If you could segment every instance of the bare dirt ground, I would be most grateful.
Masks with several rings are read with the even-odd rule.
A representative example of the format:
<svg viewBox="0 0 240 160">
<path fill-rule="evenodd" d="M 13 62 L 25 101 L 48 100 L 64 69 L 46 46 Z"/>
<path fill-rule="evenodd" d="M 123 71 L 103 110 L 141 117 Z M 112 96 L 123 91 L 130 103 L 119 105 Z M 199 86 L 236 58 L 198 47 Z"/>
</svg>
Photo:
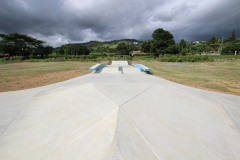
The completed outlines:
<svg viewBox="0 0 240 160">
<path fill-rule="evenodd" d="M 90 73 L 92 72 L 87 69 L 96 63 L 94 62 L 80 62 L 82 63 L 76 62 L 51 62 L 31 63 L 27 63 L 23 63 L 1 64 L 0 65 L 0 92 L 13 91 L 33 88 L 47 85 L 67 80 L 80 76 Z"/>
<path fill-rule="evenodd" d="M 6 79 L 2 82 L 0 82 L 0 91 L 2 92 L 9 91 L 13 91 L 26 89 L 38 87 L 47 85 L 63 81 L 78 77 L 79 76 L 90 73 L 89 71 L 85 70 L 86 71 L 80 70 L 71 70 L 67 71 L 63 71 L 48 73 L 43 74 L 39 75 L 32 76 L 26 75 L 28 76 L 15 76 L 4 78 Z"/>
</svg>

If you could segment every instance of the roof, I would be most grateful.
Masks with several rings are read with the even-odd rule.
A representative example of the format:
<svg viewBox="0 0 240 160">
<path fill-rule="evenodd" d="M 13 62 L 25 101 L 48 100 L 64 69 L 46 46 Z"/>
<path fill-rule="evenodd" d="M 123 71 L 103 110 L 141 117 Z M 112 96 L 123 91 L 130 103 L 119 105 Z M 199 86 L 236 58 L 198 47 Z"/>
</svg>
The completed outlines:
<svg viewBox="0 0 240 160">
<path fill-rule="evenodd" d="M 146 53 L 139 51 L 132 51 L 133 56 L 135 54 L 146 54 Z"/>
</svg>

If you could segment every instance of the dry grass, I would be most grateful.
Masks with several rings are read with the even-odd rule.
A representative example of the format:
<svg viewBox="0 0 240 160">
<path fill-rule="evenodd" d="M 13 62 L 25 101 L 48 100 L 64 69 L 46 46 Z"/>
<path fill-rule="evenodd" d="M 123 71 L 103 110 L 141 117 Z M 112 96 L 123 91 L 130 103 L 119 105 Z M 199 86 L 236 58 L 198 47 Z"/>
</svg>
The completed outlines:
<svg viewBox="0 0 240 160">
<path fill-rule="evenodd" d="M 231 94 L 240 95 L 240 59 L 232 61 L 216 62 L 187 63 L 179 63 L 159 62 L 155 60 L 138 60 L 137 63 L 141 63 L 151 68 L 153 74 L 160 77 L 179 83 L 199 88 Z M 91 72 L 86 70 L 97 62 L 39 62 L 31 63 L 23 62 L 25 63 L 20 63 L 0 64 L 0 91 L 12 91 L 31 88 L 42 86 L 66 80 L 80 76 Z"/>
<path fill-rule="evenodd" d="M 59 82 L 80 76 L 91 72 L 90 71 L 86 70 L 97 62 L 37 62 L 33 63 L 27 62 L 23 62 L 25 63 L 16 63 L 4 64 L 0 64 L 0 90 L 1 92 L 6 91 L 12 91 L 32 88 L 46 85 Z"/>
<path fill-rule="evenodd" d="M 192 86 L 198 88 L 204 89 L 231 94 L 240 95 L 240 58 L 232 61 L 216 62 L 212 62 L 190 63 L 180 63 L 160 62 L 153 60 L 141 60 L 137 63 L 142 63 L 147 66 L 150 67 L 154 75 L 179 83 L 186 85 Z"/>
</svg>

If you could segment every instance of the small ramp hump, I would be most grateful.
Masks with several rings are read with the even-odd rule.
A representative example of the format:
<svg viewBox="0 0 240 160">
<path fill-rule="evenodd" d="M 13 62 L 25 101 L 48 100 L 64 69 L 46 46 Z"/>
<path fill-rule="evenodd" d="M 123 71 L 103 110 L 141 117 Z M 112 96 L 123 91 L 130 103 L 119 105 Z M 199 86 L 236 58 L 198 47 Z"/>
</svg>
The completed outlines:
<svg viewBox="0 0 240 160">
<path fill-rule="evenodd" d="M 141 64 L 133 64 L 133 66 L 141 71 L 148 72 L 150 72 L 150 68 L 147 67 Z"/>
<path fill-rule="evenodd" d="M 89 68 L 89 70 L 94 71 L 101 69 L 104 67 L 104 64 L 95 64 L 95 65 Z"/>
<path fill-rule="evenodd" d="M 128 61 L 112 61 L 111 65 L 109 65 L 105 66 L 101 72 L 101 74 L 123 74 L 121 75 L 126 74 L 138 74 L 142 73 L 137 70 L 137 69 L 130 65 L 128 65 Z"/>
<path fill-rule="evenodd" d="M 124 66 L 128 66 L 128 62 L 126 61 L 112 61 L 111 65 L 115 65 Z"/>
</svg>

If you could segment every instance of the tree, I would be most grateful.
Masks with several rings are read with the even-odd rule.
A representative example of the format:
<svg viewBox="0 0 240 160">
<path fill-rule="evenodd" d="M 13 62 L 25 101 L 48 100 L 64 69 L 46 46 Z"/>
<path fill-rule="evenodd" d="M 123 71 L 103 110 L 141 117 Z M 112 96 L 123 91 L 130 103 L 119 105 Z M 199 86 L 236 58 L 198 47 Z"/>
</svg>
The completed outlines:
<svg viewBox="0 0 240 160">
<path fill-rule="evenodd" d="M 0 37 L 2 40 L 0 44 L 1 50 L 8 53 L 12 56 L 23 56 L 24 58 L 28 58 L 31 52 L 44 44 L 45 42 L 36 39 L 26 35 L 17 33 L 10 33 L 8 34 L 0 34 Z"/>
<path fill-rule="evenodd" d="M 178 45 L 174 44 L 176 45 L 173 45 L 169 46 L 166 50 L 166 54 L 176 54 L 180 53 L 180 49 Z"/>
<path fill-rule="evenodd" d="M 181 50 L 187 47 L 187 42 L 183 39 L 182 38 L 179 44 L 179 46 Z"/>
<path fill-rule="evenodd" d="M 60 52 L 60 54 L 69 55 L 89 55 L 90 51 L 88 47 L 84 45 L 80 44 L 69 44 L 61 46 L 59 50 Z"/>
<path fill-rule="evenodd" d="M 230 41 L 225 43 L 223 47 L 222 53 L 225 54 L 234 54 L 235 52 L 240 53 L 240 40 L 236 40 L 234 41 Z"/>
<path fill-rule="evenodd" d="M 181 39 L 180 43 L 178 44 L 179 48 L 179 52 L 183 55 L 186 55 L 188 51 L 187 45 L 188 46 L 187 40 L 186 42 L 184 39 Z"/>
<path fill-rule="evenodd" d="M 175 43 L 173 39 L 173 35 L 168 31 L 165 30 L 161 28 L 158 28 L 160 29 L 156 29 L 153 33 L 152 36 L 153 40 L 162 41 L 168 41 L 168 43 L 173 44 Z"/>
<path fill-rule="evenodd" d="M 123 42 L 122 42 L 118 44 L 116 48 L 116 51 L 120 54 L 129 54 L 129 49 L 127 44 Z"/>
<path fill-rule="evenodd" d="M 141 51 L 145 53 L 149 53 L 151 49 L 151 41 L 146 41 L 142 43 L 141 47 Z"/>
<path fill-rule="evenodd" d="M 131 52 L 139 49 L 138 48 L 135 44 L 134 44 L 130 42 L 129 44 L 128 42 L 128 51 Z"/>
<path fill-rule="evenodd" d="M 218 39 L 214 36 L 210 38 L 208 42 L 209 47 L 214 51 L 217 51 L 220 45 Z"/>
<path fill-rule="evenodd" d="M 153 52 L 155 57 L 159 55 L 160 54 L 164 54 L 166 53 L 166 49 L 170 46 L 175 44 L 175 42 L 173 38 L 174 38 L 172 34 L 168 31 L 165 30 L 161 28 L 158 28 L 160 29 L 156 29 L 153 33 L 152 36 L 153 40 L 151 44 L 151 52 Z"/>
</svg>

